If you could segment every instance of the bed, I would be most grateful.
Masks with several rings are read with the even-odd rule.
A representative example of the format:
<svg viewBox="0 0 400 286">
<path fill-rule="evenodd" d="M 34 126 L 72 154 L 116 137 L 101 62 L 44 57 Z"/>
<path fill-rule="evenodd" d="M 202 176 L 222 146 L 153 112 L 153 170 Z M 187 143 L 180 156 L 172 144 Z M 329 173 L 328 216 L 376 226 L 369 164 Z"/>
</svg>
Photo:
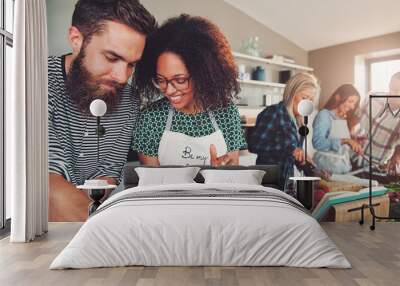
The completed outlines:
<svg viewBox="0 0 400 286">
<path fill-rule="evenodd" d="M 262 179 L 262 185 L 252 185 L 228 183 L 203 184 L 200 174 L 195 178 L 196 183 L 154 185 L 150 186 L 137 186 L 138 177 L 133 168 L 128 166 L 124 169 L 126 190 L 115 195 L 106 200 L 81 228 L 72 240 L 50 265 L 50 269 L 109 267 L 136 265 L 153 266 L 277 266 L 351 268 L 350 264 L 343 254 L 330 239 L 317 222 L 298 201 L 272 186 L 276 186 L 278 179 L 278 168 L 274 166 L 262 166 L 244 167 L 248 169 L 263 169 L 267 172 Z"/>
</svg>

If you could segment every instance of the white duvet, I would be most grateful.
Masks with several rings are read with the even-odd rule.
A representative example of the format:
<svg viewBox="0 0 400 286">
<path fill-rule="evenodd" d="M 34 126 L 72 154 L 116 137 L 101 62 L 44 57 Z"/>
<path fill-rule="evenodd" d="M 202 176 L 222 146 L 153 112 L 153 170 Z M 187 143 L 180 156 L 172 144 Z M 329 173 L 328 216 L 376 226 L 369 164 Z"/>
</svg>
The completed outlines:
<svg viewBox="0 0 400 286">
<path fill-rule="evenodd" d="M 317 221 L 297 207 L 283 201 L 300 204 L 296 200 L 278 190 L 261 186 L 230 184 L 189 184 L 137 187 L 126 190 L 113 196 L 101 205 L 97 213 L 89 218 L 72 240 L 51 264 L 49 269 L 105 267 L 136 265 L 155 266 L 280 266 L 350 268 L 350 264 L 320 226 Z M 225 197 L 192 197 L 188 196 L 165 198 L 144 198 L 129 200 L 121 200 L 122 197 L 128 197 L 143 192 L 155 191 L 164 192 L 170 190 L 188 191 L 206 193 L 210 190 L 214 192 L 251 190 L 267 192 L 273 198 L 267 200 L 262 198 L 229 196 Z"/>
</svg>

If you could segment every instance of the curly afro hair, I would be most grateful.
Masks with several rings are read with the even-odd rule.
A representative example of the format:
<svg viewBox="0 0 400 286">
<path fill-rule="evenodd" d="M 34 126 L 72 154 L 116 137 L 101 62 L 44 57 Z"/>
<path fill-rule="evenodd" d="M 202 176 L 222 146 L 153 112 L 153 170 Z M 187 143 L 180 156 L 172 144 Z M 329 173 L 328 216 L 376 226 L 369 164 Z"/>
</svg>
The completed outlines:
<svg viewBox="0 0 400 286">
<path fill-rule="evenodd" d="M 237 71 L 235 63 L 228 41 L 216 25 L 206 19 L 182 14 L 180 16 L 168 19 L 158 30 L 147 39 L 146 45 L 141 60 L 137 65 L 135 73 L 135 79 L 136 87 L 142 96 L 151 102 L 160 96 L 160 91 L 153 86 L 152 79 L 156 74 L 157 61 L 160 55 L 166 52 L 172 52 L 180 57 L 188 70 L 191 77 L 196 104 L 205 110 L 219 108 L 228 106 L 232 100 L 240 91 L 240 87 L 237 81 Z"/>
</svg>

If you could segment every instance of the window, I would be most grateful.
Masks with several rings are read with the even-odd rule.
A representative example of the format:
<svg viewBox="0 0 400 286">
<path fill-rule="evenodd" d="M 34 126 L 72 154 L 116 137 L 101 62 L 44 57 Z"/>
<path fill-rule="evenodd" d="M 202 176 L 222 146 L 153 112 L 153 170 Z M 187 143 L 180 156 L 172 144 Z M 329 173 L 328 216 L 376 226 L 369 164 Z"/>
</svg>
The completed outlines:
<svg viewBox="0 0 400 286">
<path fill-rule="evenodd" d="M 400 56 L 396 57 L 391 57 L 390 59 L 386 58 L 376 59 L 370 62 L 369 69 L 369 78 L 370 90 L 376 92 L 389 92 L 389 83 L 391 78 L 393 74 L 400 71 Z"/>
<path fill-rule="evenodd" d="M 4 185 L 4 156 L 5 152 L 4 147 L 4 126 L 5 128 L 4 119 L 4 111 L 5 99 L 11 92 L 12 85 L 10 85 L 13 65 L 12 51 L 13 47 L 13 37 L 14 5 L 14 0 L 0 0 L 0 230 L 0 237 L 6 231 L 5 226 L 9 227 L 9 219 L 11 215 L 10 208 L 10 194 L 6 192 Z"/>
</svg>

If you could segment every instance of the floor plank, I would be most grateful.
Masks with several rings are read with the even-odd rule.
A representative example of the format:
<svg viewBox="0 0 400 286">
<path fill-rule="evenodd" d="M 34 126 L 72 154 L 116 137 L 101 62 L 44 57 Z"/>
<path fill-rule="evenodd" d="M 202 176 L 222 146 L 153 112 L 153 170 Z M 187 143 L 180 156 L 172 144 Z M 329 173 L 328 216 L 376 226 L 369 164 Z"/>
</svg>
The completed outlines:
<svg viewBox="0 0 400 286">
<path fill-rule="evenodd" d="M 390 223 L 380 222 L 375 231 L 370 231 L 368 225 L 360 226 L 356 223 L 322 223 L 323 227 L 330 237 L 344 253 L 352 264 L 353 269 L 315 269 L 280 267 L 128 267 L 76 270 L 65 270 L 49 271 L 48 267 L 57 254 L 62 250 L 81 227 L 82 223 L 49 223 L 49 233 L 31 243 L 9 243 L 8 238 L 0 240 L 0 285 L 4 286 L 31 285 L 64 285 L 68 286 L 79 285 L 125 285 L 148 286 L 178 286 L 183 285 L 206 286 L 226 285 L 233 286 L 298 285 L 312 286 L 323 285 L 385 286 L 398 285 L 398 273 L 400 273 L 400 223 Z"/>
</svg>

